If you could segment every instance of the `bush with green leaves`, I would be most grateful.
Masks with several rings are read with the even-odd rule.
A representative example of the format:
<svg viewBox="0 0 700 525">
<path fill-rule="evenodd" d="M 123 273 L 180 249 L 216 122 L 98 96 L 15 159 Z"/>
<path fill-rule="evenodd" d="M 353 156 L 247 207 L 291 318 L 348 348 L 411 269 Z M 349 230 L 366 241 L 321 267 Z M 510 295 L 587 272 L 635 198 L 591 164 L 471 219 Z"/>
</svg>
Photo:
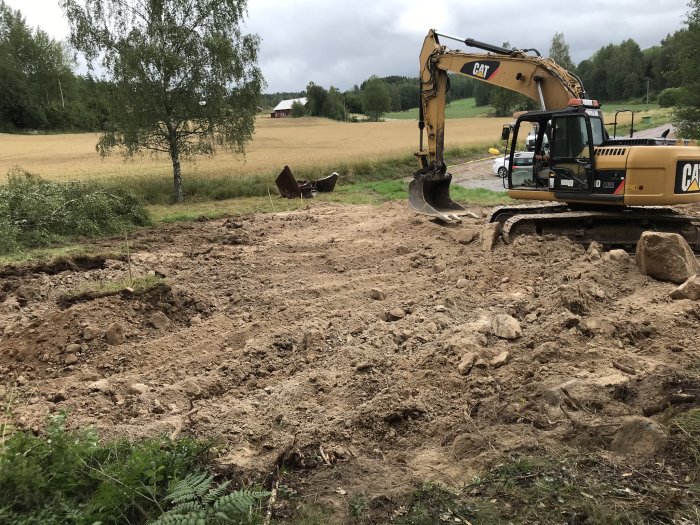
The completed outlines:
<svg viewBox="0 0 700 525">
<path fill-rule="evenodd" d="M 681 88 L 667 88 L 662 90 L 659 94 L 657 99 L 659 106 L 663 108 L 670 107 L 677 105 L 681 90 Z"/>
<path fill-rule="evenodd" d="M 202 474 L 209 458 L 209 444 L 189 439 L 170 440 L 164 436 L 134 443 L 124 440 L 102 444 L 92 430 L 67 430 L 65 413 L 50 418 L 45 436 L 36 436 L 28 432 L 15 433 L 0 444 L 0 522 L 20 525 L 87 524 L 146 524 L 158 519 L 160 523 L 170 523 L 166 517 L 175 515 L 169 509 L 180 512 L 189 501 L 191 509 L 209 513 L 216 518 L 219 511 L 228 516 L 257 516 L 250 510 L 263 494 L 251 492 L 229 493 L 228 484 L 215 486 L 210 475 Z M 246 517 L 229 523 L 255 523 Z"/>
<path fill-rule="evenodd" d="M 79 236 L 94 236 L 118 233 L 137 226 L 147 225 L 150 221 L 147 211 L 136 197 L 116 187 L 107 189 L 88 182 L 58 182 L 48 181 L 15 167 L 9 172 L 7 184 L 0 186 L 0 235 L 3 239 L 0 243 L 0 254 L 13 252 L 22 247 L 36 247 Z"/>
</svg>

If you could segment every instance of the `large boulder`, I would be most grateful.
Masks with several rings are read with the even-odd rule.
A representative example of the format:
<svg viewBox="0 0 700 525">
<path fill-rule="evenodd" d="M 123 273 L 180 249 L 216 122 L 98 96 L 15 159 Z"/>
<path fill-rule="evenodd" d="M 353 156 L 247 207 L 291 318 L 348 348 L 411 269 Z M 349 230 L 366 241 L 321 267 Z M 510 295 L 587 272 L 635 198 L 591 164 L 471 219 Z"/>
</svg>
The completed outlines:
<svg viewBox="0 0 700 525">
<path fill-rule="evenodd" d="M 636 254 L 636 263 L 642 273 L 655 279 L 673 282 L 678 284 L 683 283 L 693 275 L 700 272 L 700 266 L 686 240 L 677 233 L 644 232 L 637 245 Z"/>
</svg>

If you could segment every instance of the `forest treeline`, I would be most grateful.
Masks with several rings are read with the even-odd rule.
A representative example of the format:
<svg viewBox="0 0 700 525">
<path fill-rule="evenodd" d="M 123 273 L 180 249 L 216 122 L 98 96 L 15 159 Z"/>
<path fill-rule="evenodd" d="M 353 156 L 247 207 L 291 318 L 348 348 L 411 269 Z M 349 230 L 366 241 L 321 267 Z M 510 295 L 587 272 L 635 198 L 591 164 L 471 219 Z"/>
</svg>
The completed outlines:
<svg viewBox="0 0 700 525">
<path fill-rule="evenodd" d="M 11 9 L 0 0 L 0 131 L 104 131 L 110 126 L 109 103 L 111 85 L 87 75 L 77 74 L 77 65 L 71 52 L 64 43 L 53 39 L 41 29 L 29 27 L 20 11 Z M 644 50 L 632 39 L 602 47 L 591 57 L 574 66 L 562 34 L 556 34 L 549 52 L 558 63 L 573 70 L 580 76 L 590 95 L 602 101 L 645 100 L 647 96 L 663 105 L 673 105 L 684 78 L 679 72 L 683 47 L 689 29 L 681 29 L 655 46 Z M 379 119 L 384 112 L 407 110 L 418 106 L 418 78 L 398 76 L 372 77 L 344 92 L 333 86 L 326 88 L 310 81 L 305 91 L 261 95 L 258 106 L 267 112 L 283 99 L 307 97 L 308 105 L 292 108 L 295 116 L 308 115 L 344 120 L 355 114 L 364 113 L 371 119 Z M 509 114 L 518 109 L 532 109 L 532 102 L 516 94 L 461 76 L 451 75 L 448 100 L 474 97 L 478 106 L 493 106 L 497 114 Z"/>
</svg>

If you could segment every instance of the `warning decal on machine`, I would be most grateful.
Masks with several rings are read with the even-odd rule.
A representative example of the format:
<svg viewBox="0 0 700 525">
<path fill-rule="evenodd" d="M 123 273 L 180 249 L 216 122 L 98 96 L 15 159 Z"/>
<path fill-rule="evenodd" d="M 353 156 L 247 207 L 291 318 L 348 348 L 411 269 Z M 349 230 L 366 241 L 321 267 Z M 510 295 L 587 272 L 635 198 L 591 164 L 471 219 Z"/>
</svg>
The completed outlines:
<svg viewBox="0 0 700 525">
<path fill-rule="evenodd" d="M 675 194 L 686 193 L 693 193 L 700 192 L 700 161 L 679 161 L 677 164 L 675 190 Z"/>
</svg>

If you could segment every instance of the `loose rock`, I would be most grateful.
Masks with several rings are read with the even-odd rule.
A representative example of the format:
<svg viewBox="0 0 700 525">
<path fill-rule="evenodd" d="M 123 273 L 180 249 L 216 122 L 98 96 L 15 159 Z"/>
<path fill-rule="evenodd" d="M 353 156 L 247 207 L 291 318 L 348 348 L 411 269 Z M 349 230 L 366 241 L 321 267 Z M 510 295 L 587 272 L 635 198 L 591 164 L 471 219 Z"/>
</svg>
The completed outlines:
<svg viewBox="0 0 700 525">
<path fill-rule="evenodd" d="M 405 312 L 402 308 L 398 307 L 395 307 L 390 310 L 387 314 L 387 319 L 390 321 L 394 321 L 402 319 L 406 316 Z"/>
<path fill-rule="evenodd" d="M 82 348 L 80 344 L 72 343 L 73 344 L 68 344 L 65 348 L 65 353 L 68 354 L 74 354 L 79 352 L 83 349 Z"/>
<path fill-rule="evenodd" d="M 168 316 L 164 313 L 160 311 L 156 311 L 150 316 L 148 321 L 150 325 L 157 329 L 162 331 L 169 330 L 172 326 L 172 322 Z"/>
<path fill-rule="evenodd" d="M 106 379 L 101 379 L 90 384 L 88 388 L 91 391 L 96 391 L 104 393 L 111 393 L 112 389 L 111 384 L 108 379 L 104 378 Z"/>
<path fill-rule="evenodd" d="M 630 255 L 624 250 L 620 249 L 616 249 L 608 252 L 607 254 L 607 258 L 612 261 L 621 262 L 626 262 L 630 260 Z"/>
<path fill-rule="evenodd" d="M 108 345 L 115 346 L 120 345 L 124 343 L 126 339 L 126 331 L 125 327 L 120 323 L 116 322 L 109 325 L 105 333 L 106 340 Z"/>
<path fill-rule="evenodd" d="M 149 388 L 145 384 L 139 383 L 135 383 L 130 385 L 127 389 L 127 393 L 134 395 L 143 395 L 149 392 Z"/>
<path fill-rule="evenodd" d="M 469 352 L 469 353 L 464 354 L 458 366 L 458 372 L 462 375 L 468 375 L 476 363 L 478 358 L 478 356 L 474 353 Z"/>
<path fill-rule="evenodd" d="M 472 243 L 479 236 L 478 232 L 471 230 L 462 230 L 454 234 L 454 239 L 460 244 L 464 244 L 464 245 Z"/>
<path fill-rule="evenodd" d="M 490 365 L 494 368 L 498 368 L 507 364 L 510 360 L 510 354 L 508 351 L 504 351 L 496 356 L 490 361 Z"/>
<path fill-rule="evenodd" d="M 670 294 L 672 299 L 683 299 L 700 300 L 700 275 L 694 275 Z"/>
<path fill-rule="evenodd" d="M 385 299 L 385 295 L 383 291 L 381 289 L 377 288 L 372 288 L 369 293 L 370 298 L 374 300 L 378 300 L 380 301 Z"/>
<path fill-rule="evenodd" d="M 618 453 L 630 456 L 635 456 L 647 459 L 653 457 L 658 453 L 665 448 L 667 441 L 667 434 L 657 423 L 650 419 L 638 416 L 634 416 L 625 421 L 618 429 L 611 444 L 611 450 Z"/>
<path fill-rule="evenodd" d="M 76 364 L 79 360 L 75 353 L 70 353 L 66 355 L 64 359 L 64 363 L 67 365 L 71 365 Z"/>
<path fill-rule="evenodd" d="M 487 252 L 492 251 L 494 245 L 497 239 L 500 232 L 500 225 L 497 223 L 490 223 L 484 227 L 481 233 L 481 247 L 482 251 Z"/>
<path fill-rule="evenodd" d="M 522 334 L 522 330 L 518 321 L 510 315 L 504 314 L 498 314 L 493 318 L 491 326 L 494 334 L 495 335 L 500 338 L 509 339 L 514 339 L 519 338 Z"/>
<path fill-rule="evenodd" d="M 440 273 L 446 270 L 447 266 L 447 264 L 442 260 L 437 260 L 434 264 L 433 269 L 436 273 Z"/>
</svg>

